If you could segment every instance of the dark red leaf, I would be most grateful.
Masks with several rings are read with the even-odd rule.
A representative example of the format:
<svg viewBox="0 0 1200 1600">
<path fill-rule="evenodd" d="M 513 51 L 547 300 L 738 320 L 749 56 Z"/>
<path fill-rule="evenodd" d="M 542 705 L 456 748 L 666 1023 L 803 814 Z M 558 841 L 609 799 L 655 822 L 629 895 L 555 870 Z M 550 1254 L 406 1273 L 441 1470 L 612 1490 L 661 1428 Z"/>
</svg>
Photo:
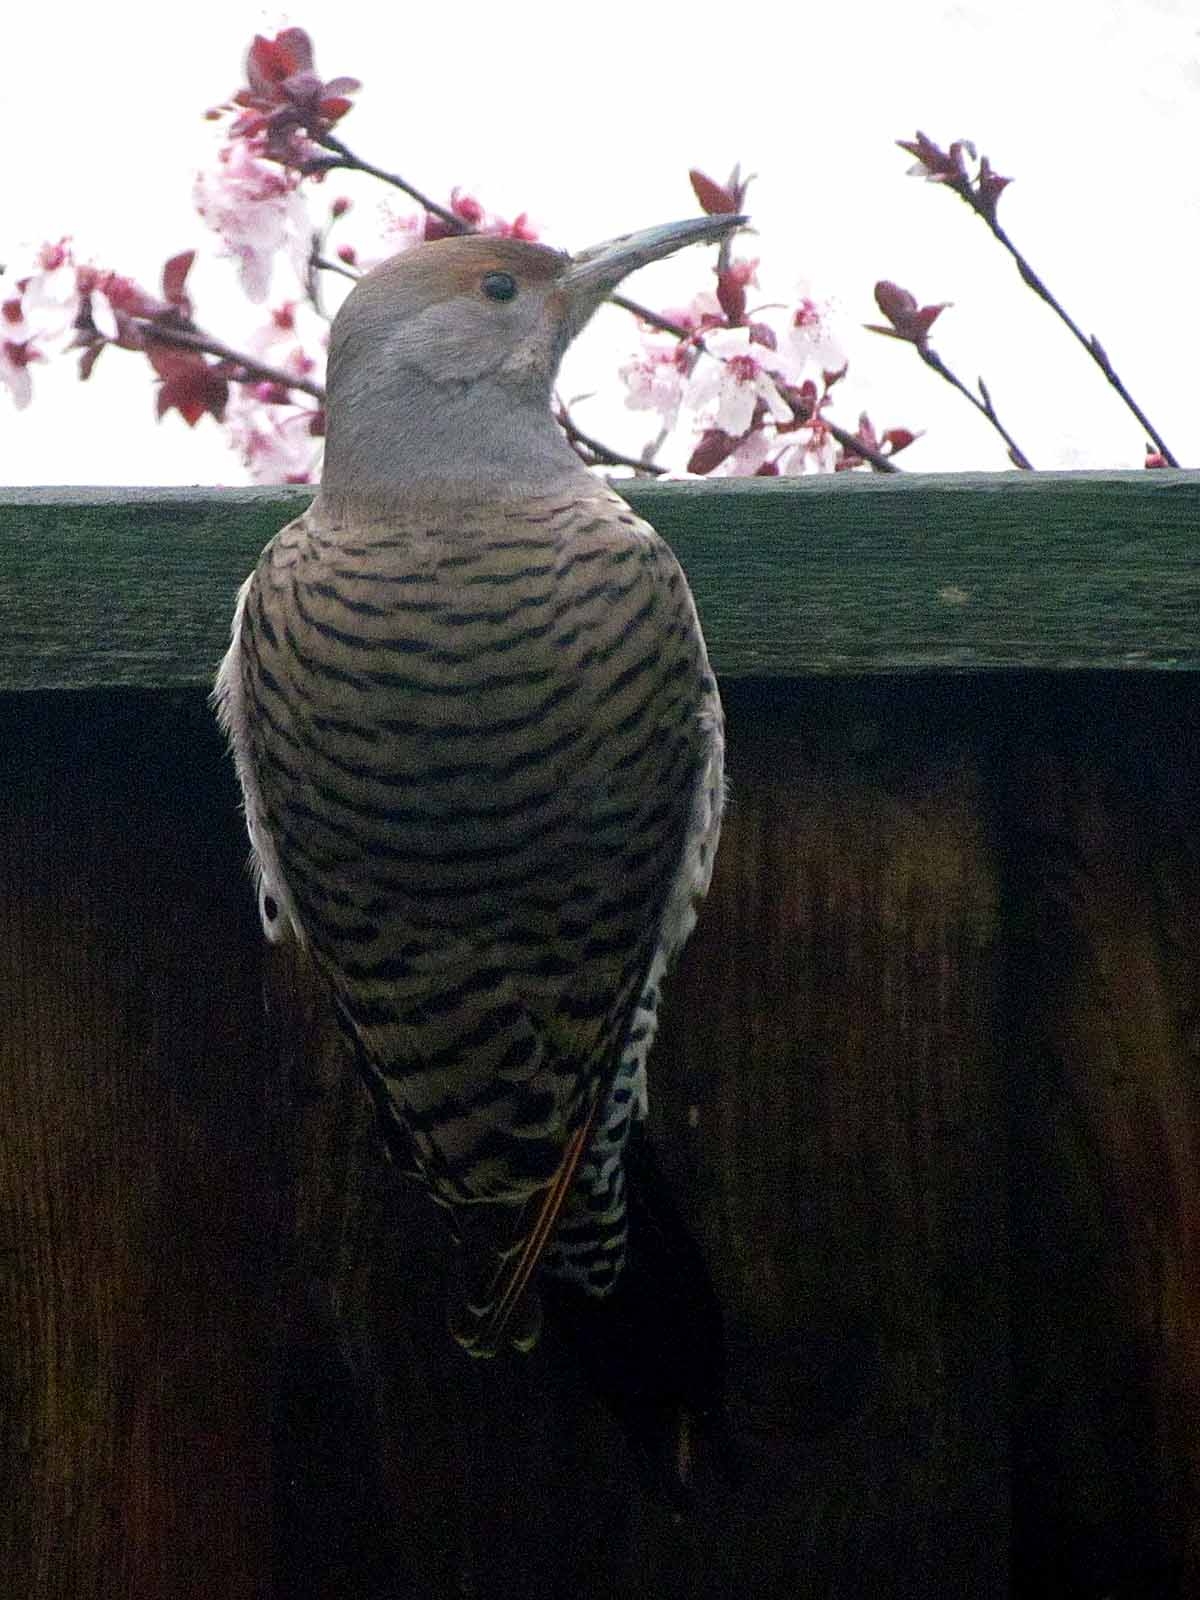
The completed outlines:
<svg viewBox="0 0 1200 1600">
<path fill-rule="evenodd" d="M 297 27 L 283 29 L 276 37 L 275 43 L 278 48 L 286 53 L 291 63 L 290 71 L 311 70 L 313 65 L 313 52 L 311 39 L 305 30 Z"/>
<path fill-rule="evenodd" d="M 701 475 L 711 472 L 727 458 L 737 446 L 738 440 L 719 429 L 713 428 L 705 431 L 692 453 L 687 466 L 687 471 Z"/>
<path fill-rule="evenodd" d="M 914 296 L 908 291 L 891 282 L 885 280 L 877 283 L 874 290 L 877 305 L 893 326 L 866 325 L 870 330 L 911 343 L 923 348 L 927 342 L 929 330 L 934 322 L 949 303 L 919 307 Z"/>
<path fill-rule="evenodd" d="M 352 103 L 349 99 L 339 96 L 333 96 L 320 99 L 317 108 L 319 114 L 324 121 L 331 123 L 340 120 L 352 107 Z"/>
<path fill-rule="evenodd" d="M 275 41 L 256 34 L 248 51 L 246 63 L 247 79 L 251 90 L 261 96 L 273 96 L 274 87 L 287 76 L 292 69 L 290 59 Z"/>
<path fill-rule="evenodd" d="M 200 352 L 171 346 L 158 341 L 152 341 L 147 344 L 146 354 L 157 375 L 164 380 L 180 381 L 205 368 L 204 359 Z"/>
<path fill-rule="evenodd" d="M 713 215 L 735 214 L 737 210 L 736 199 L 727 188 L 713 180 L 697 169 L 691 169 L 688 174 L 693 190 L 702 209 L 706 214 Z"/>
<path fill-rule="evenodd" d="M 187 278 L 195 259 L 195 249 L 182 252 L 171 258 L 164 265 L 162 277 L 163 294 L 167 301 L 175 305 L 179 305 L 186 300 L 185 286 Z"/>
<path fill-rule="evenodd" d="M 882 441 L 891 445 L 891 454 L 895 454 L 912 444 L 917 436 L 913 431 L 900 427 L 885 430 Z"/>
</svg>

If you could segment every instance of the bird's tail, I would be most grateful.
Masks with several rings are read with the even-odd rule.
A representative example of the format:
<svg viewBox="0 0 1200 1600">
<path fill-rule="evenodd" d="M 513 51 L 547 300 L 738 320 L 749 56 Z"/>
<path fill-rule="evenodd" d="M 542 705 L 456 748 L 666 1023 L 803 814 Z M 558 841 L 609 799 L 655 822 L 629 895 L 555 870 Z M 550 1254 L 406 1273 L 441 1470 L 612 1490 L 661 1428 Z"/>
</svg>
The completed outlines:
<svg viewBox="0 0 1200 1600">
<path fill-rule="evenodd" d="M 700 1248 L 683 1221 L 642 1124 L 633 1126 L 625 1152 L 627 1235 L 624 1265 L 612 1288 L 601 1296 L 582 1292 L 577 1283 L 542 1275 L 541 1288 L 547 1325 L 568 1345 L 587 1384 L 616 1416 L 642 1469 L 654 1485 L 676 1499 L 689 1487 L 697 1442 L 726 1481 L 736 1479 L 737 1467 L 726 1412 L 726 1361 L 722 1312 Z"/>
</svg>

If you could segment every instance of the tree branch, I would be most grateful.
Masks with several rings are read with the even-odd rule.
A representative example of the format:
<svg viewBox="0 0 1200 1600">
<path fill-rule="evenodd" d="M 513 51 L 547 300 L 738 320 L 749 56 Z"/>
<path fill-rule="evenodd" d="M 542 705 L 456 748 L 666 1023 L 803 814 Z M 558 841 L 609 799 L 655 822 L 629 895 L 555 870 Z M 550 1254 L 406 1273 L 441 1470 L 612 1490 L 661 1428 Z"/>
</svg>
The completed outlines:
<svg viewBox="0 0 1200 1600">
<path fill-rule="evenodd" d="M 898 474 L 903 470 L 889 457 L 877 449 L 866 444 L 855 435 L 837 425 L 827 418 L 821 416 L 820 421 L 841 447 L 848 452 L 858 456 L 870 464 L 873 470 L 883 473 Z"/>
<path fill-rule="evenodd" d="M 998 221 L 997 205 L 1010 180 L 994 172 L 986 155 L 980 159 L 977 173 L 973 176 L 965 164 L 964 151 L 975 157 L 974 147 L 967 141 L 957 141 L 946 153 L 919 131 L 914 141 L 898 140 L 901 148 L 918 157 L 918 172 L 956 193 L 980 217 L 996 239 L 1011 256 L 1024 283 L 1051 308 L 1089 355 L 1153 442 L 1166 465 L 1178 466 L 1178 461 L 1144 411 L 1131 395 L 1095 335 L 1087 336 L 1045 284 Z"/>
<path fill-rule="evenodd" d="M 398 175 L 380 168 L 358 156 L 331 133 L 326 133 L 315 141 L 338 157 L 337 166 L 349 170 L 357 170 L 402 191 L 456 234 L 469 234 L 477 231 L 473 226 L 448 208 L 440 205 L 419 189 Z M 608 297 L 611 302 L 651 325 L 680 338 L 688 337 L 688 330 L 625 296 L 615 294 Z M 323 259 L 318 264 L 331 270 L 341 270 Z"/>
<path fill-rule="evenodd" d="M 1023 470 L 1034 470 L 1031 462 L 1001 422 L 991 401 L 990 394 L 981 378 L 979 387 L 982 398 L 978 398 L 928 345 L 911 341 L 924 362 L 934 371 L 965 397 L 995 429 L 1001 436 L 1008 447 L 1010 459 L 1015 466 Z"/>
<path fill-rule="evenodd" d="M 165 325 L 148 318 L 132 317 L 133 322 L 143 330 L 148 340 L 208 354 L 241 368 L 248 376 L 303 392 L 323 404 L 325 399 L 325 389 L 308 378 L 300 377 L 234 349 L 198 329 Z"/>
<path fill-rule="evenodd" d="M 556 418 L 571 443 L 587 453 L 591 460 L 589 464 L 630 467 L 636 472 L 658 476 L 663 475 L 667 470 L 652 461 L 638 459 L 616 451 L 582 431 L 574 422 L 565 406 L 556 407 Z"/>
<path fill-rule="evenodd" d="M 1177 467 L 1179 463 L 1145 412 L 1135 400 L 1117 373 L 1103 347 L 1095 336 L 1087 337 L 1017 248 L 994 216 L 975 202 L 971 197 L 972 207 L 983 219 L 995 237 L 1010 254 L 1022 279 L 1060 318 L 1093 360 L 1130 411 L 1134 414 L 1168 466 Z"/>
<path fill-rule="evenodd" d="M 338 157 L 337 166 L 365 173 L 406 194 L 425 210 L 437 217 L 454 233 L 469 233 L 475 230 L 451 210 L 440 205 L 397 174 L 391 173 L 359 157 L 330 132 L 325 132 L 315 141 Z"/>
</svg>

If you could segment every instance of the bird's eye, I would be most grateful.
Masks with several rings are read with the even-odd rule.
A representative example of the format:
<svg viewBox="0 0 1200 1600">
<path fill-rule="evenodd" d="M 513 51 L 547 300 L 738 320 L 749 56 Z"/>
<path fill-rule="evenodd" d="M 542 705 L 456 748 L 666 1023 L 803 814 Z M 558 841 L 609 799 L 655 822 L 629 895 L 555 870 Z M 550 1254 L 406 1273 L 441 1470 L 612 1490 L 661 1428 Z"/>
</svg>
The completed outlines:
<svg viewBox="0 0 1200 1600">
<path fill-rule="evenodd" d="M 484 295 L 493 301 L 502 302 L 513 300 L 517 293 L 517 283 L 510 274 L 498 271 L 486 273 L 481 281 L 481 288 Z"/>
</svg>

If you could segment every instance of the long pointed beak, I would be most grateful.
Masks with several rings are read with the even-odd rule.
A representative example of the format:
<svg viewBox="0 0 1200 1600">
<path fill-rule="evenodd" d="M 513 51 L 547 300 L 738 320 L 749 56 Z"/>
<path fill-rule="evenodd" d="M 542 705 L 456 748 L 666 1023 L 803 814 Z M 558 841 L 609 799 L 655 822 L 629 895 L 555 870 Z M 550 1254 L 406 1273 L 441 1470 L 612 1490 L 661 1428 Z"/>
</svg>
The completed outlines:
<svg viewBox="0 0 1200 1600">
<path fill-rule="evenodd" d="M 661 225 L 607 241 L 579 252 L 572 257 L 559 282 L 572 299 L 597 301 L 610 292 L 628 275 L 644 265 L 667 256 L 690 244 L 719 242 L 746 223 L 749 218 L 739 215 L 713 215 Z"/>
</svg>

